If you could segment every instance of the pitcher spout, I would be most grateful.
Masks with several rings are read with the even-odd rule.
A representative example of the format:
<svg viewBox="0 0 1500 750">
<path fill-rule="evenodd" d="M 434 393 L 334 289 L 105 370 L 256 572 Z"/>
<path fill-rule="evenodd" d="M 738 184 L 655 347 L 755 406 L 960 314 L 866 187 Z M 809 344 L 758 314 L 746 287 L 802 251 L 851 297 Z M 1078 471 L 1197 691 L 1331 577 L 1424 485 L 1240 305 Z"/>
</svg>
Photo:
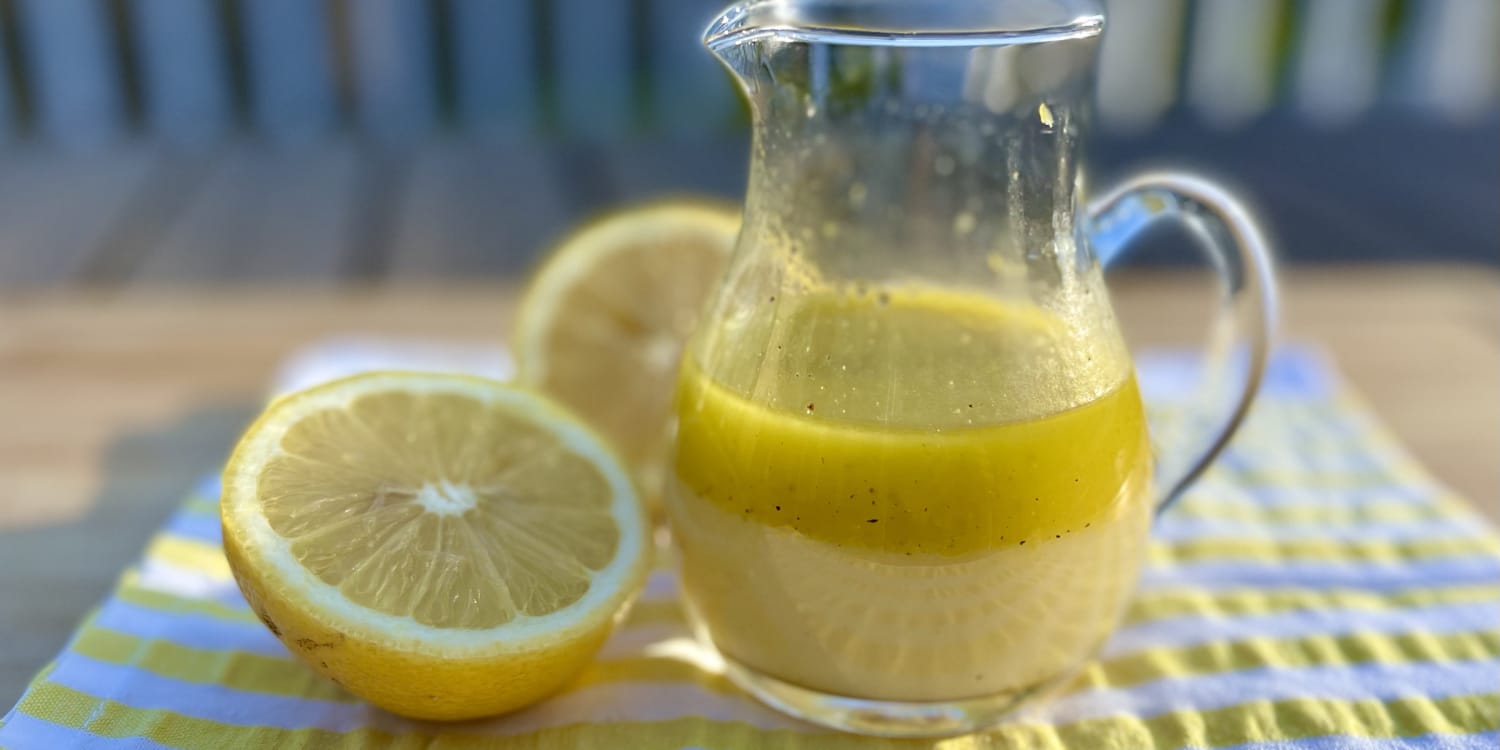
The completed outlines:
<svg viewBox="0 0 1500 750">
<path fill-rule="evenodd" d="M 723 62 L 724 52 L 742 41 L 749 26 L 750 14 L 749 3 L 737 3 L 725 9 L 709 26 L 703 33 L 703 44 Z"/>
</svg>

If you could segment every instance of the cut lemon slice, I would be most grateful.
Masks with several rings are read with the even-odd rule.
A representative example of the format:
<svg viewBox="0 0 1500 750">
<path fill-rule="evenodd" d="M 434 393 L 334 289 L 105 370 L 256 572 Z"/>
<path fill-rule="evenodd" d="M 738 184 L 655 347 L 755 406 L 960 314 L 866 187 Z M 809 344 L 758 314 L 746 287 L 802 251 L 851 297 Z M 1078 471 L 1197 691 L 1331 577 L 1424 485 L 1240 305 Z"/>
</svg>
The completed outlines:
<svg viewBox="0 0 1500 750">
<path fill-rule="evenodd" d="M 515 343 L 521 381 L 558 398 L 603 431 L 635 468 L 649 499 L 659 494 L 670 421 L 672 392 L 681 351 L 736 241 L 740 220 L 738 206 L 706 202 L 670 201 L 629 209 L 593 222 L 563 240 L 533 278 L 521 306 Z"/>
<path fill-rule="evenodd" d="M 646 575 L 649 553 L 645 516 L 626 472 L 601 439 L 545 397 L 481 378 L 411 373 L 377 373 L 341 380 L 278 399 L 244 435 L 225 470 L 221 508 L 226 553 L 241 590 L 257 614 L 294 654 L 350 691 L 392 712 L 419 718 L 460 719 L 498 714 L 526 705 L 559 688 L 588 664 Z"/>
</svg>

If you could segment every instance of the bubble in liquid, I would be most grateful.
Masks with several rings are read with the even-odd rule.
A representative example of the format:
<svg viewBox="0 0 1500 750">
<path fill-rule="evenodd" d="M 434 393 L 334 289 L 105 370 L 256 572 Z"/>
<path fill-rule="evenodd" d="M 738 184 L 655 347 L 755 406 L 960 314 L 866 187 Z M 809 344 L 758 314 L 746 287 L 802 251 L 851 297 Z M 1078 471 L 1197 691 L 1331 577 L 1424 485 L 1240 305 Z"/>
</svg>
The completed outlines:
<svg viewBox="0 0 1500 750">
<path fill-rule="evenodd" d="M 968 235 L 975 229 L 977 222 L 975 215 L 969 211 L 962 211 L 955 218 L 953 227 L 955 234 L 962 236 Z"/>
<path fill-rule="evenodd" d="M 952 174 L 956 167 L 956 163 L 952 156 L 946 155 L 940 155 L 934 159 L 934 169 L 939 176 L 948 176 Z"/>
</svg>

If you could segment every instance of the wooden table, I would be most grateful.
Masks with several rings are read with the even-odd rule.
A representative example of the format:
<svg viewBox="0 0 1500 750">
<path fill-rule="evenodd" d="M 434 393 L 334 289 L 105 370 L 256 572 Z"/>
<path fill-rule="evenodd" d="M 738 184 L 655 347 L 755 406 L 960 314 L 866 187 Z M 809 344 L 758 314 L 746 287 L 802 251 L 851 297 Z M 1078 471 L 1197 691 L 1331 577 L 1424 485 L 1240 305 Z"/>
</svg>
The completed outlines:
<svg viewBox="0 0 1500 750">
<path fill-rule="evenodd" d="M 298 347 L 333 334 L 364 333 L 489 341 L 505 337 L 515 300 L 512 286 L 402 286 L 124 287 L 12 293 L 0 300 L 0 597 L 0 705 L 12 704 L 31 675 L 62 647 L 72 626 L 103 593 L 194 480 L 221 461 L 234 436 L 258 407 L 277 362 Z M 1488 267 L 1388 267 L 1300 269 L 1286 275 L 1286 338 L 1320 343 L 1334 354 L 1348 376 L 1428 466 L 1496 519 L 1500 451 L 1500 273 Z M 1202 279 L 1150 273 L 1120 278 L 1114 289 L 1129 332 L 1137 346 L 1196 341 L 1211 298 Z"/>
</svg>

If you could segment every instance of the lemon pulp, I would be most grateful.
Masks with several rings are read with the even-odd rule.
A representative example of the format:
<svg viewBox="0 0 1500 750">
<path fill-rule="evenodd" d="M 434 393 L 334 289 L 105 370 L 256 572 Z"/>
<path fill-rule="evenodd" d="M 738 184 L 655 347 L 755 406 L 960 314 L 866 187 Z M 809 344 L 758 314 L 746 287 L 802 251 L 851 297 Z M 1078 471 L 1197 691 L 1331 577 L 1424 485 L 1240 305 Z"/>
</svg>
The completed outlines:
<svg viewBox="0 0 1500 750">
<path fill-rule="evenodd" d="M 457 394 L 380 393 L 356 399 L 347 408 L 320 412 L 291 426 L 281 441 L 282 450 L 260 471 L 259 486 L 266 521 L 288 543 L 297 562 L 354 603 L 430 626 L 448 628 L 492 628 L 522 616 L 542 616 L 575 603 L 588 588 L 591 576 L 614 558 L 621 534 L 611 514 L 611 493 L 605 477 L 588 460 L 567 450 L 556 435 L 507 411 Z"/>
</svg>

